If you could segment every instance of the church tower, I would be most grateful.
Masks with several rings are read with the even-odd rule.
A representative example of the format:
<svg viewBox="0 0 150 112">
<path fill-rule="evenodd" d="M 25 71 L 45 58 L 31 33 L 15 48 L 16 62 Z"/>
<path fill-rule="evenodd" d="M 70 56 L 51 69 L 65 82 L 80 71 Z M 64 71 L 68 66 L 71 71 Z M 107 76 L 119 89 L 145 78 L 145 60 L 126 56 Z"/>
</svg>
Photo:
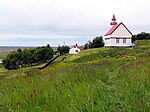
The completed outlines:
<svg viewBox="0 0 150 112">
<path fill-rule="evenodd" d="M 113 13 L 113 18 L 110 20 L 112 20 L 110 24 L 111 25 L 116 25 L 117 24 L 116 19 L 114 14 Z"/>
<path fill-rule="evenodd" d="M 114 13 L 110 23 L 110 27 L 111 27 L 107 33 L 105 34 L 104 41 L 105 45 L 103 46 L 108 47 L 130 47 L 134 46 L 132 43 L 132 34 L 125 25 L 121 22 L 122 23 L 117 23 L 116 20 Z"/>
</svg>

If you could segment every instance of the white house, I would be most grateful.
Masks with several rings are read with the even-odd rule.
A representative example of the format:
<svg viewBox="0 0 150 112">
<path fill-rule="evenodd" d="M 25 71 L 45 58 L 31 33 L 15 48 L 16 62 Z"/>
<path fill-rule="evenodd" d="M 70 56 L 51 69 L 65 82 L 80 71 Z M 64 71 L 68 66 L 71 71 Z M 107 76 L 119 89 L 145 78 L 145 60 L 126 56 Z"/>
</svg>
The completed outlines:
<svg viewBox="0 0 150 112">
<path fill-rule="evenodd" d="M 0 64 L 3 63 L 3 59 L 0 59 Z"/>
<path fill-rule="evenodd" d="M 82 48 L 76 44 L 77 45 L 72 46 L 69 51 L 69 54 L 76 54 L 80 52 L 81 50 L 82 52 Z"/>
<path fill-rule="evenodd" d="M 118 24 L 116 21 L 115 15 L 113 15 L 112 22 L 110 23 L 111 27 L 109 31 L 105 34 L 104 39 L 105 47 L 129 47 L 133 45 L 132 42 L 132 34 L 129 30 L 122 22 Z"/>
</svg>

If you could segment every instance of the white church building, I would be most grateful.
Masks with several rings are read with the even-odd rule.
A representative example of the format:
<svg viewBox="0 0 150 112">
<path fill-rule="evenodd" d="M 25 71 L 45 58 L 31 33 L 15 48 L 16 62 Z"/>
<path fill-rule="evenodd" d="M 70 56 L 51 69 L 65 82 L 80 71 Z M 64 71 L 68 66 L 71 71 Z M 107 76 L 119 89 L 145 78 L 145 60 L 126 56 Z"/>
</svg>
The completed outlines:
<svg viewBox="0 0 150 112">
<path fill-rule="evenodd" d="M 104 37 L 104 41 L 105 45 L 103 46 L 108 47 L 131 47 L 133 45 L 132 42 L 132 34 L 130 30 L 121 22 L 122 23 L 118 23 L 117 24 L 116 19 L 114 14 L 112 20 L 110 24 L 111 26 L 110 30 L 106 33 Z"/>
</svg>

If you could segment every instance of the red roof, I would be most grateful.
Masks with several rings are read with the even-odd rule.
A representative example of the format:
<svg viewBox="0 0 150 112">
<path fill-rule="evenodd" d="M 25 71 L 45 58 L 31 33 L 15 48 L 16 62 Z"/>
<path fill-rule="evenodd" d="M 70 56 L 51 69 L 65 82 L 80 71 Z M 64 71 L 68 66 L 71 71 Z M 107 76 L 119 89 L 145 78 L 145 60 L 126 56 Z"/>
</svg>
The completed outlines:
<svg viewBox="0 0 150 112">
<path fill-rule="evenodd" d="M 76 44 L 77 45 L 72 46 L 73 49 L 73 47 L 76 48 L 76 47 L 79 48 L 81 51 L 82 49 L 82 48 Z"/>
<path fill-rule="evenodd" d="M 111 35 L 121 24 L 126 28 L 128 32 L 132 35 L 132 34 L 122 22 L 121 23 L 113 25 L 113 27 L 104 35 L 106 36 Z"/>
</svg>

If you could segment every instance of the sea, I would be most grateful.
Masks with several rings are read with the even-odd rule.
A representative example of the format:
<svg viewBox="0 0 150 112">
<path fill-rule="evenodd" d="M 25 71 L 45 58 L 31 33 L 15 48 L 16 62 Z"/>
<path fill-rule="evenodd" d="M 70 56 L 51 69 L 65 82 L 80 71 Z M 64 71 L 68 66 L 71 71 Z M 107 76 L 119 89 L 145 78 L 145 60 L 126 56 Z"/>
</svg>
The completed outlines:
<svg viewBox="0 0 150 112">
<path fill-rule="evenodd" d="M 9 51 L 15 50 L 19 48 L 21 49 L 30 48 L 34 48 L 39 46 L 0 46 L 0 51 L 4 50 L 8 50 Z M 56 47 L 51 47 L 54 48 L 58 48 Z"/>
<path fill-rule="evenodd" d="M 0 50 L 14 50 L 20 48 L 20 49 L 29 48 L 35 48 L 35 46 L 0 46 Z"/>
</svg>

